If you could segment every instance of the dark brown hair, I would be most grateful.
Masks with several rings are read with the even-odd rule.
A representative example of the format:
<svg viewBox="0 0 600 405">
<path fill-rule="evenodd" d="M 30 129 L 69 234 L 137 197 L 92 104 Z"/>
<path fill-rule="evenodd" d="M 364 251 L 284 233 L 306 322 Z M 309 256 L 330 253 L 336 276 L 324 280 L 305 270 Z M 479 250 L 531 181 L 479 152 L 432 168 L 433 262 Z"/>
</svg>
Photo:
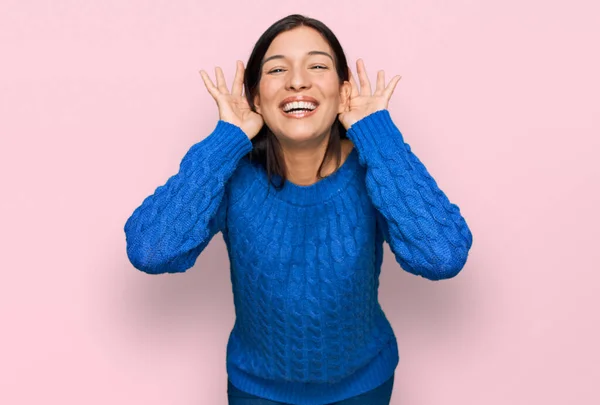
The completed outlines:
<svg viewBox="0 0 600 405">
<path fill-rule="evenodd" d="M 336 36 L 325 24 L 318 20 L 297 14 L 292 14 L 277 21 L 266 30 L 257 41 L 246 65 L 244 81 L 245 95 L 250 106 L 255 112 L 254 98 L 258 91 L 262 69 L 262 61 L 272 41 L 281 33 L 302 26 L 309 27 L 319 32 L 332 49 L 337 73 L 341 84 L 349 79 L 346 56 Z M 287 173 L 279 141 L 269 128 L 265 124 L 257 135 L 252 138 L 253 149 L 249 154 L 250 159 L 259 162 L 266 169 L 270 183 L 277 189 L 281 189 L 287 177 Z M 322 179 L 321 172 L 325 163 L 333 156 L 335 156 L 338 168 L 341 161 L 341 139 L 347 139 L 346 130 L 337 117 L 332 126 L 325 154 L 317 173 L 317 178 Z M 278 186 L 272 183 L 272 173 L 281 176 L 281 182 Z"/>
</svg>

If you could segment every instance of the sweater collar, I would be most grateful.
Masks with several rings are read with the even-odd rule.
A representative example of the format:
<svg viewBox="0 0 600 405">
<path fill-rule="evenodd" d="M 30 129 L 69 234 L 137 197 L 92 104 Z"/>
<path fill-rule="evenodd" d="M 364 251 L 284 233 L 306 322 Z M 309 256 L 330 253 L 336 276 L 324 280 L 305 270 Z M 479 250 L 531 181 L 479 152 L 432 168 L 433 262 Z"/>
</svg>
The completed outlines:
<svg viewBox="0 0 600 405">
<path fill-rule="evenodd" d="M 346 159 L 338 169 L 324 178 L 311 185 L 298 185 L 286 180 L 282 189 L 278 191 L 271 184 L 271 190 L 277 198 L 295 205 L 304 206 L 308 206 L 323 203 L 334 195 L 345 189 L 350 179 L 354 176 L 359 165 L 357 148 L 354 146 Z M 266 187 L 270 186 L 266 171 L 261 165 L 260 176 L 261 182 Z M 274 174 L 271 181 L 275 184 L 279 184 L 282 178 L 278 175 Z"/>
</svg>

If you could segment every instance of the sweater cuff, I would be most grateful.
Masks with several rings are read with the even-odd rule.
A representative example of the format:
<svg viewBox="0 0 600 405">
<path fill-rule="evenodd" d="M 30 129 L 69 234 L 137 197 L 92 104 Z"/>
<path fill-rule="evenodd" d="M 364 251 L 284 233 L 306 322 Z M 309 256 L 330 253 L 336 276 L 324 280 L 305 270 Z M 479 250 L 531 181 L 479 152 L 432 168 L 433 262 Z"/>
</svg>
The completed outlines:
<svg viewBox="0 0 600 405">
<path fill-rule="evenodd" d="M 204 160 L 208 162 L 215 163 L 219 166 L 219 164 L 227 162 L 236 163 L 244 156 L 253 149 L 253 144 L 246 134 L 236 125 L 220 120 L 219 120 L 214 130 L 206 138 L 192 146 L 192 150 L 196 148 L 201 149 L 201 154 Z"/>
<path fill-rule="evenodd" d="M 401 133 L 392 120 L 388 109 L 383 109 L 370 114 L 356 122 L 347 130 L 347 137 L 354 143 L 361 154 L 371 155 L 375 153 L 385 156 L 398 150 L 398 146 L 404 149 L 404 140 Z M 362 163 L 365 163 L 365 157 L 361 156 Z"/>
</svg>

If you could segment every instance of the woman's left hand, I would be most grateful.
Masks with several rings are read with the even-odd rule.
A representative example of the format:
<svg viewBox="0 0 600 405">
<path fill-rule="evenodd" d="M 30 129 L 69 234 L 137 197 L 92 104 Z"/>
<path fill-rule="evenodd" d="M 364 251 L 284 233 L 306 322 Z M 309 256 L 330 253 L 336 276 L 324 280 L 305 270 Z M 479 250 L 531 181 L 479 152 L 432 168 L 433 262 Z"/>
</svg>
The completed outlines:
<svg viewBox="0 0 600 405">
<path fill-rule="evenodd" d="M 357 62 L 357 68 L 360 84 L 360 93 L 357 84 L 349 67 L 348 66 L 351 88 L 351 93 L 344 112 L 338 114 L 339 119 L 346 129 L 349 129 L 354 123 L 367 116 L 379 110 L 387 109 L 389 101 L 398 82 L 402 77 L 398 75 L 393 77 L 387 86 L 385 86 L 385 74 L 383 70 L 378 71 L 375 93 L 371 94 L 371 87 L 370 82 L 367 76 L 363 60 L 359 59 Z"/>
</svg>

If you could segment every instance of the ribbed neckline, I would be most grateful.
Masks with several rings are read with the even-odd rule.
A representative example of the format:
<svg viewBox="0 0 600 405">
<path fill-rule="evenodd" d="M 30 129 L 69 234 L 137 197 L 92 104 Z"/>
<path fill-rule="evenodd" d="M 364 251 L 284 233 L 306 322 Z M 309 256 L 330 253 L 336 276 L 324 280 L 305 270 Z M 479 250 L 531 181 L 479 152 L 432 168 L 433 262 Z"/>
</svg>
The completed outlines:
<svg viewBox="0 0 600 405">
<path fill-rule="evenodd" d="M 298 185 L 288 180 L 286 180 L 282 189 L 278 191 L 271 184 L 271 192 L 275 192 L 275 197 L 292 204 L 302 206 L 308 206 L 321 203 L 343 190 L 356 172 L 358 165 L 358 155 L 356 146 L 353 146 L 352 150 L 339 168 L 331 174 L 311 185 Z M 261 183 L 266 187 L 269 187 L 269 182 L 266 170 L 262 166 L 257 164 L 259 167 Z M 273 173 L 271 181 L 275 184 L 279 184 L 282 177 Z"/>
</svg>

